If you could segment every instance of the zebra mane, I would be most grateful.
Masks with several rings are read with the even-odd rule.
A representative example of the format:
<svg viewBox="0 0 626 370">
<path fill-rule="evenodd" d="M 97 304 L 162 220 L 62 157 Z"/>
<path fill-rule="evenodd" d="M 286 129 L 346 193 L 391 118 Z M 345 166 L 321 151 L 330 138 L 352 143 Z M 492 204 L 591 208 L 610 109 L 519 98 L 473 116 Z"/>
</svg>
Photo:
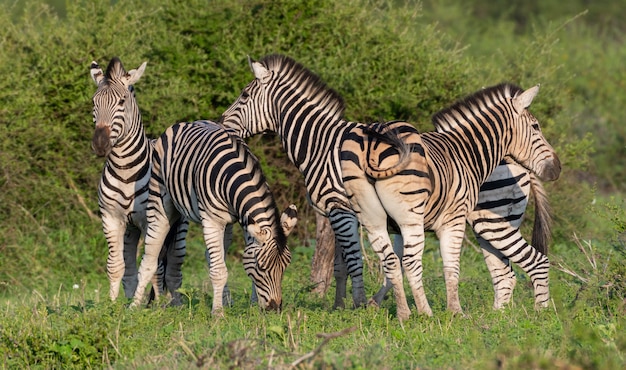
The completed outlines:
<svg viewBox="0 0 626 370">
<path fill-rule="evenodd" d="M 518 86 L 510 83 L 503 83 L 482 89 L 458 101 L 452 105 L 436 113 L 432 118 L 432 122 L 438 132 L 443 132 L 453 130 L 457 128 L 459 121 L 458 117 L 466 116 L 470 112 L 480 115 L 487 109 L 493 106 L 502 104 L 505 100 L 516 96 L 524 90 Z"/>
<path fill-rule="evenodd" d="M 345 109 L 345 104 L 343 98 L 334 90 L 326 85 L 321 78 L 305 67 L 291 58 L 280 54 L 274 54 L 263 57 L 259 62 L 268 69 L 274 71 L 282 77 L 285 76 L 291 80 L 295 80 L 297 89 L 302 95 L 310 101 L 327 107 L 330 113 L 337 117 L 341 117 Z"/>
<path fill-rule="evenodd" d="M 117 57 L 113 57 L 109 63 L 106 70 L 105 75 L 105 81 L 115 80 L 120 78 L 127 73 L 123 66 L 121 60 Z"/>
</svg>

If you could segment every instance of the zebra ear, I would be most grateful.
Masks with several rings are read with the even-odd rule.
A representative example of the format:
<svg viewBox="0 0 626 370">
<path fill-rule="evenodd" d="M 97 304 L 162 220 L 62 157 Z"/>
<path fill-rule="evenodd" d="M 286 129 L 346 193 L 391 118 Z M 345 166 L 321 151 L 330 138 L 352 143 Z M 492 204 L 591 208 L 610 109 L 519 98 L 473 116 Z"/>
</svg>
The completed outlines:
<svg viewBox="0 0 626 370">
<path fill-rule="evenodd" d="M 90 66 L 90 73 L 91 77 L 96 84 L 97 85 L 99 85 L 102 80 L 104 79 L 104 75 L 102 70 L 97 63 L 98 62 L 92 61 L 91 65 Z"/>
<path fill-rule="evenodd" d="M 263 244 L 267 242 L 271 238 L 272 234 L 271 229 L 268 227 L 261 228 L 261 227 L 254 223 L 247 225 L 247 231 L 259 244 Z"/>
<path fill-rule="evenodd" d="M 249 58 L 249 63 L 252 70 L 256 78 L 260 80 L 260 82 L 264 84 L 268 83 L 270 78 L 271 78 L 271 72 L 260 63 L 253 60 Z"/>
<path fill-rule="evenodd" d="M 522 93 L 512 99 L 515 107 L 518 112 L 520 112 L 529 107 L 539 90 L 540 84 L 528 89 Z"/>
<path fill-rule="evenodd" d="M 145 62 L 141 64 L 141 66 L 137 69 L 133 69 L 127 72 L 126 76 L 126 85 L 128 86 L 132 85 L 137 82 L 142 75 L 146 67 L 147 63 L 148 62 Z"/>
<path fill-rule="evenodd" d="M 296 205 L 292 204 L 281 214 L 281 226 L 285 235 L 286 236 L 290 236 L 289 235 L 293 230 L 297 223 L 297 210 Z"/>
</svg>

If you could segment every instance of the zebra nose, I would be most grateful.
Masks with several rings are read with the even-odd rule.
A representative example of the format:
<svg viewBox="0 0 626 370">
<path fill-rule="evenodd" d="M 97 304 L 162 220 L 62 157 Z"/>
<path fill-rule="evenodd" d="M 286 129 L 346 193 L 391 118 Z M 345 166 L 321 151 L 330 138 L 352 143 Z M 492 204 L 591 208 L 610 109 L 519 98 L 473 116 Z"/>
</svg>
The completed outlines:
<svg viewBox="0 0 626 370">
<path fill-rule="evenodd" d="M 545 167 L 542 176 L 539 177 L 543 181 L 554 181 L 558 179 L 560 175 L 561 169 L 561 164 L 559 159 L 557 155 L 555 153 L 552 161 L 551 164 Z"/>
<path fill-rule="evenodd" d="M 279 312 L 281 309 L 282 303 L 278 303 L 274 300 L 272 300 L 268 303 L 267 310 L 270 310 Z"/>
<path fill-rule="evenodd" d="M 110 130 L 106 127 L 97 127 L 94 134 L 92 141 L 92 148 L 97 156 L 102 157 L 107 156 L 111 149 L 110 136 L 109 138 Z"/>
</svg>

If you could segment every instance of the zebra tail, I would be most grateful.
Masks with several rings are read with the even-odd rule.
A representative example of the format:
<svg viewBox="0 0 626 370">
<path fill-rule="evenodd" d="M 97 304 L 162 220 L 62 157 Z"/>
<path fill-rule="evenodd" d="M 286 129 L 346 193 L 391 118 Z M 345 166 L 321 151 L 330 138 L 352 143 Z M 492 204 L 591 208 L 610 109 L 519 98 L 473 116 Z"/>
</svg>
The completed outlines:
<svg viewBox="0 0 626 370">
<path fill-rule="evenodd" d="M 551 230 L 552 222 L 551 209 L 547 194 L 542 184 L 534 173 L 530 172 L 531 188 L 535 201 L 535 217 L 532 238 L 532 245 L 540 252 L 547 256 L 548 254 L 548 246 L 551 241 Z"/>
<path fill-rule="evenodd" d="M 364 128 L 364 133 L 368 135 L 371 143 L 367 152 L 367 166 L 364 170 L 367 175 L 373 178 L 378 179 L 388 178 L 397 174 L 406 168 L 411 159 L 411 145 L 405 142 L 400 136 L 400 132 L 395 128 L 390 128 L 387 123 L 375 123 Z M 399 157 L 397 162 L 390 167 L 382 168 L 379 165 L 384 158 L 395 154 Z M 381 143 L 387 144 L 381 146 Z"/>
</svg>

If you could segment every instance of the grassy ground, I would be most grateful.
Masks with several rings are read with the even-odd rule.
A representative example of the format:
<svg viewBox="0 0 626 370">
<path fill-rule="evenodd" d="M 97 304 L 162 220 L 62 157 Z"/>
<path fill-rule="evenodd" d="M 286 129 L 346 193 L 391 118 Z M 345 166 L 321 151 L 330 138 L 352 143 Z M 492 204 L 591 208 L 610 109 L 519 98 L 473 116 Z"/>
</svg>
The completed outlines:
<svg viewBox="0 0 626 370">
<path fill-rule="evenodd" d="M 190 240 L 184 287 L 185 302 L 182 307 L 129 310 L 122 299 L 114 303 L 108 300 L 106 276 L 94 274 L 72 285 L 50 282 L 45 290 L 14 289 L 0 298 L 0 363 L 2 367 L 91 368 L 365 368 L 587 368 L 620 369 L 626 367 L 626 345 L 624 289 L 625 279 L 624 257 L 607 245 L 597 245 L 589 241 L 574 241 L 553 247 L 551 278 L 552 300 L 549 309 L 534 312 L 531 284 L 526 275 L 519 275 L 513 303 L 501 312 L 491 310 L 493 296 L 490 281 L 480 253 L 468 245 L 463 252 L 460 292 L 465 316 L 453 316 L 445 311 L 445 294 L 440 260 L 435 239 L 429 242 L 424 258 L 427 293 L 434 310 L 433 318 L 415 316 L 401 325 L 395 317 L 395 304 L 391 298 L 384 301 L 381 309 L 331 310 L 333 289 L 323 298 L 308 294 L 311 248 L 295 247 L 293 261 L 285 278 L 283 311 L 279 314 L 262 312 L 249 304 L 250 283 L 238 261 L 231 257 L 229 261 L 229 280 L 234 299 L 234 306 L 225 310 L 225 317 L 211 317 L 210 310 L 212 296 L 207 272 L 203 264 L 201 239 Z M 381 279 L 375 257 L 368 253 L 366 257 L 368 294 L 375 292 Z"/>
</svg>

